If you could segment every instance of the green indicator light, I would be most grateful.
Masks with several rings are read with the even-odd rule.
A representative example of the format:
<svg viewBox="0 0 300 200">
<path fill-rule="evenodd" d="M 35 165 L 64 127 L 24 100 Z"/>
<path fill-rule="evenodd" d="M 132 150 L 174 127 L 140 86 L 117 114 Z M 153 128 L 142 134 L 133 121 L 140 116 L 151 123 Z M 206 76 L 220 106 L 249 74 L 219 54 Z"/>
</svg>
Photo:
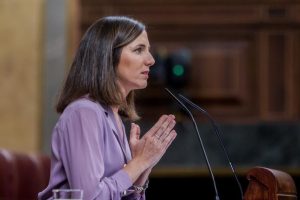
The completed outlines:
<svg viewBox="0 0 300 200">
<path fill-rule="evenodd" d="M 178 76 L 182 76 L 184 73 L 184 69 L 182 65 L 178 64 L 176 65 L 172 68 L 172 70 L 174 75 Z"/>
</svg>

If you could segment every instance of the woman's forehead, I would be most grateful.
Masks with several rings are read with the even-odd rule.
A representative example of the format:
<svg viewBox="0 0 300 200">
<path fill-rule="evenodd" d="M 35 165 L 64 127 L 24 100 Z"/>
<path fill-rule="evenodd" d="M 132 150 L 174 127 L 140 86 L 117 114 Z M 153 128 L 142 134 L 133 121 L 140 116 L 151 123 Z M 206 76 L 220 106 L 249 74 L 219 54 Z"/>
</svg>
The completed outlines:
<svg viewBox="0 0 300 200">
<path fill-rule="evenodd" d="M 147 33 L 146 31 L 143 31 L 137 38 L 128 44 L 128 46 L 134 46 L 139 45 L 150 46 Z"/>
</svg>

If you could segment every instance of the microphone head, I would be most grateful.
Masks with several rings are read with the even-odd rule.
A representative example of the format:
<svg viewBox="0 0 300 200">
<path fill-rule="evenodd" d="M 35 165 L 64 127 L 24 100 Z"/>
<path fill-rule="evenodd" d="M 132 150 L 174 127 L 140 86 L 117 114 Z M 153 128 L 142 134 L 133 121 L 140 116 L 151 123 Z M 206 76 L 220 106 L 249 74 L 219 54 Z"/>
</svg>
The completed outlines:
<svg viewBox="0 0 300 200">
<path fill-rule="evenodd" d="M 181 101 L 170 91 L 171 90 L 165 87 L 164 89 L 165 89 L 170 96 L 178 102 L 179 102 Z M 182 103 L 180 103 L 180 104 L 181 104 Z"/>
<path fill-rule="evenodd" d="M 164 89 L 172 96 L 173 96 L 172 92 L 166 87 Z"/>
<path fill-rule="evenodd" d="M 167 92 L 180 106 L 188 115 L 192 120 L 194 120 L 193 117 L 192 113 L 191 112 L 183 102 L 176 97 L 174 93 L 171 92 L 168 88 L 164 88 Z"/>
</svg>

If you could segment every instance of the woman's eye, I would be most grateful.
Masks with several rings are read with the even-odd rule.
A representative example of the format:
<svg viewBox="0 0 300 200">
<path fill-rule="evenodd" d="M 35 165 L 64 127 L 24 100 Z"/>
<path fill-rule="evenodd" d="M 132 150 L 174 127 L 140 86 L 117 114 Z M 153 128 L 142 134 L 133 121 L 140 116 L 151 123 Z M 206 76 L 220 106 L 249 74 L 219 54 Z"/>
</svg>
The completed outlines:
<svg viewBox="0 0 300 200">
<path fill-rule="evenodd" d="M 138 48 L 133 51 L 139 54 L 142 52 L 142 48 Z"/>
</svg>

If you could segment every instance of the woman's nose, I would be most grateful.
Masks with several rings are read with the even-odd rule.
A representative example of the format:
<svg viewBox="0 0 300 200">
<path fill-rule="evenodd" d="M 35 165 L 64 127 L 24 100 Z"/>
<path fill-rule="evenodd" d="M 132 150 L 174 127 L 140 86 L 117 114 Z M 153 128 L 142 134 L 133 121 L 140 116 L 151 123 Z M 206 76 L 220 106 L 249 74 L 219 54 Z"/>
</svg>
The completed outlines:
<svg viewBox="0 0 300 200">
<path fill-rule="evenodd" d="M 155 64 L 155 60 L 151 53 L 149 52 L 147 59 L 147 66 L 151 66 Z"/>
</svg>

